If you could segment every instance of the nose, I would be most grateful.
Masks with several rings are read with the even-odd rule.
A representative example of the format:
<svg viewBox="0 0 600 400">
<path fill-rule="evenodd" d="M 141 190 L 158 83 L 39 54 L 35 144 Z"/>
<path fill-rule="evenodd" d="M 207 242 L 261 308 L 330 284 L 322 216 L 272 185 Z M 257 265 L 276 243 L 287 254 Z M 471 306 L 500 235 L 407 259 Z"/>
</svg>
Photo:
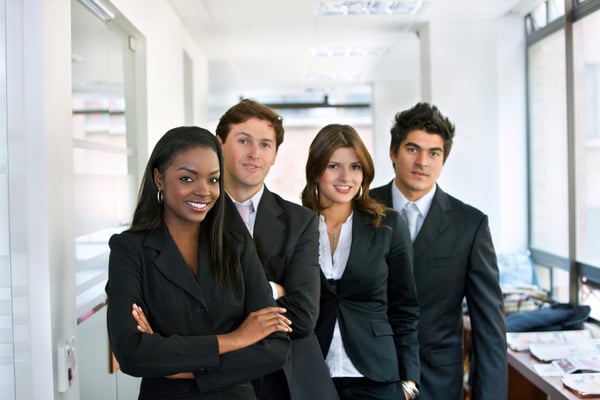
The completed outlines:
<svg viewBox="0 0 600 400">
<path fill-rule="evenodd" d="M 252 144 L 250 147 L 250 149 L 248 155 L 250 158 L 254 159 L 259 157 L 259 144 Z"/>
<path fill-rule="evenodd" d="M 419 151 L 415 160 L 417 164 L 422 165 L 427 165 L 428 163 L 428 157 L 427 153 L 423 151 Z"/>
<path fill-rule="evenodd" d="M 201 196 L 205 196 L 210 194 L 210 189 L 208 184 L 206 181 L 202 181 L 200 180 L 195 187 L 194 193 L 197 195 Z"/>
<path fill-rule="evenodd" d="M 348 180 L 351 172 L 349 169 L 345 168 L 340 168 L 340 180 L 345 182 L 346 181 Z"/>
</svg>

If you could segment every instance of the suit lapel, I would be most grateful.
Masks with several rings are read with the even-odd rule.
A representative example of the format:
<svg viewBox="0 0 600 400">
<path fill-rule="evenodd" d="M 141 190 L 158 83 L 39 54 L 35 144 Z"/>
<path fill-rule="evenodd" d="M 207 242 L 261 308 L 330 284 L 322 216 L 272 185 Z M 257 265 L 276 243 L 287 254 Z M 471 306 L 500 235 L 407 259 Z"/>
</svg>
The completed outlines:
<svg viewBox="0 0 600 400">
<path fill-rule="evenodd" d="M 181 288 L 201 303 L 206 306 L 206 302 L 199 285 L 191 272 L 187 267 L 181 255 L 167 229 L 164 225 L 150 232 L 144 244 L 146 248 L 150 248 L 156 251 L 149 254 L 158 254 L 154 259 L 147 259 L 147 263 L 153 263 L 156 268 L 170 281 Z"/>
<path fill-rule="evenodd" d="M 272 193 L 265 187 L 264 191 L 257 209 L 257 211 L 254 228 L 254 235 L 257 251 L 261 260 L 267 260 L 272 250 L 279 248 L 278 244 L 283 237 L 285 226 L 280 220 L 280 216 L 284 211 L 278 203 Z"/>
<path fill-rule="evenodd" d="M 451 209 L 447 194 L 438 186 L 432 202 L 431 207 L 423 224 L 413 244 L 414 252 L 414 256 L 417 257 L 421 252 L 427 248 L 428 244 L 434 240 L 439 234 L 447 228 L 451 221 L 449 213 Z"/>
<path fill-rule="evenodd" d="M 368 248 L 369 244 L 373 242 L 373 235 L 375 235 L 375 230 L 368 227 L 369 221 L 368 217 L 356 211 L 353 212 L 352 231 L 352 239 L 349 257 L 346 268 L 342 276 L 341 280 L 348 279 L 352 277 L 355 268 L 363 268 L 364 264 L 367 259 Z M 354 266 L 358 263 L 358 267 Z M 361 240 L 354 240 L 359 238 Z"/>
</svg>

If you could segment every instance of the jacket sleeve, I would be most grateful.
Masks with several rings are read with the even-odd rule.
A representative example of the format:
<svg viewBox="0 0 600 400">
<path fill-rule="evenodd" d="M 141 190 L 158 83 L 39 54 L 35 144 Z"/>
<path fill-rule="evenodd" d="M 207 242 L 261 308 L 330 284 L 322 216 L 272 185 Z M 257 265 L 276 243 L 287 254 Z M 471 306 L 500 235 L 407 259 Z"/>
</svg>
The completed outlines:
<svg viewBox="0 0 600 400">
<path fill-rule="evenodd" d="M 201 393 L 237 383 L 249 381 L 281 369 L 287 358 L 290 345 L 289 335 L 285 333 L 275 332 L 259 342 L 248 347 L 221 355 L 218 368 L 211 370 L 204 369 L 194 372 L 196 383 Z M 244 237 L 246 243 L 243 247 L 241 259 L 245 290 L 246 314 L 270 306 L 274 306 L 271 289 L 265 276 L 251 239 Z"/>
<path fill-rule="evenodd" d="M 139 333 L 131 313 L 131 306 L 134 302 L 146 309 L 143 291 L 144 256 L 141 244 L 126 239 L 132 235 L 122 236 L 116 235 L 110 240 L 111 252 L 109 263 L 109 281 L 107 285 L 107 293 L 109 298 L 108 313 L 108 327 L 111 344 L 123 372 L 134 376 L 149 377 L 161 377 L 180 372 L 194 372 L 200 390 L 207 391 L 237 383 L 244 382 L 281 368 L 286 357 L 289 345 L 289 339 L 286 334 L 275 334 L 253 345 L 241 350 L 223 355 L 219 355 L 218 344 L 215 334 L 197 335 L 174 335 L 164 336 L 157 333 L 151 335 Z M 263 307 L 274 305 L 269 288 L 255 253 L 247 250 L 242 261 L 244 275 L 246 314 Z M 211 379 L 198 379 L 198 376 L 209 374 Z M 241 372 L 240 363 L 247 367 Z"/>
<path fill-rule="evenodd" d="M 474 236 L 470 254 L 467 280 L 466 295 L 471 323 L 471 338 L 473 359 L 471 364 L 475 367 L 472 372 L 473 386 L 472 399 L 477 400 L 491 398 L 507 398 L 507 379 L 506 333 L 502 294 L 499 283 L 499 274 L 496 257 L 489 229 L 487 217 L 482 216 Z"/>
<path fill-rule="evenodd" d="M 412 380 L 419 383 L 420 370 L 419 353 L 419 345 L 417 333 L 417 328 L 419 317 L 419 305 L 413 271 L 413 257 L 412 242 L 406 225 L 398 213 L 389 211 L 392 215 L 392 236 L 390 253 L 387 260 L 389 269 L 388 294 L 388 317 L 394 331 L 394 336 L 399 366 L 399 375 L 402 380 Z"/>
<path fill-rule="evenodd" d="M 308 221 L 301 226 L 290 226 L 289 229 L 299 229 L 300 233 L 291 258 L 287 263 L 281 284 L 286 290 L 285 295 L 277 300 L 278 305 L 287 309 L 287 316 L 292 322 L 292 329 L 291 338 L 297 338 L 306 337 L 314 331 L 318 316 L 320 293 L 320 269 L 318 257 L 319 245 L 318 218 L 314 213 Z"/>
<path fill-rule="evenodd" d="M 107 325 L 111 346 L 123 372 L 133 376 L 144 377 L 160 377 L 176 373 L 201 369 L 215 369 L 219 364 L 218 344 L 214 335 L 188 337 L 175 335 L 164 337 L 158 334 L 143 334 L 137 331 L 135 321 L 131 314 L 132 304 L 136 303 L 146 310 L 143 291 L 143 271 L 144 257 L 140 239 L 130 235 L 115 235 L 110 239 L 109 276 L 106 291 L 108 298 Z"/>
</svg>

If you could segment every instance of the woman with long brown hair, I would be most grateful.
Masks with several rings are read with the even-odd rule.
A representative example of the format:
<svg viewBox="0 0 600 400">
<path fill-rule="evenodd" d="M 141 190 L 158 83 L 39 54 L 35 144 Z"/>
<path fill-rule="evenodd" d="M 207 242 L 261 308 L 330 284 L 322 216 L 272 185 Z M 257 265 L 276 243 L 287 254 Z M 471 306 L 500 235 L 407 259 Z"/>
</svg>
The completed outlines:
<svg viewBox="0 0 600 400">
<path fill-rule="evenodd" d="M 320 215 L 320 261 L 322 285 L 321 289 L 320 312 L 316 328 L 316 333 L 341 400 L 397 400 L 402 393 L 407 399 L 415 397 L 418 392 L 419 366 L 417 332 L 419 309 L 412 268 L 412 244 L 407 227 L 398 214 L 378 203 L 369 196 L 369 187 L 375 174 L 372 158 L 355 129 L 348 125 L 330 124 L 321 129 L 311 143 L 306 168 L 306 185 L 302 192 L 302 204 Z"/>
</svg>

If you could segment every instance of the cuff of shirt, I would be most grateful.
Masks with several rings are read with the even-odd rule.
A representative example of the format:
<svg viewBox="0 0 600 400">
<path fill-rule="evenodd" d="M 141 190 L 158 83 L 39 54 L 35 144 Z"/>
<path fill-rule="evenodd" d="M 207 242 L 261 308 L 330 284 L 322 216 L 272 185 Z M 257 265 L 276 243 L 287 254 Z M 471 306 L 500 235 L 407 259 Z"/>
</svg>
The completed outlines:
<svg viewBox="0 0 600 400">
<path fill-rule="evenodd" d="M 269 281 L 270 287 L 271 285 L 273 299 L 276 300 L 278 299 L 278 292 L 277 288 L 274 283 L 274 282 Z"/>
</svg>

